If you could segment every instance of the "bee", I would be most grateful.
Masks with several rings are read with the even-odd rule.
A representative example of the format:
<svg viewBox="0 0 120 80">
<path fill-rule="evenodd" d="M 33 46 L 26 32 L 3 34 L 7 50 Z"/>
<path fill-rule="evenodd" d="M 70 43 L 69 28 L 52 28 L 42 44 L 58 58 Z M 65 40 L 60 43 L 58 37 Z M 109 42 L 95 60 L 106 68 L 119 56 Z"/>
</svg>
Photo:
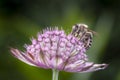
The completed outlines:
<svg viewBox="0 0 120 80">
<path fill-rule="evenodd" d="M 77 38 L 78 38 L 79 41 L 83 42 L 84 47 L 87 49 L 89 49 L 91 47 L 92 43 L 93 35 L 97 33 L 93 31 L 89 29 L 88 30 L 88 26 L 84 24 L 77 24 L 75 25 L 74 25 L 72 29 L 71 34 Z"/>
</svg>

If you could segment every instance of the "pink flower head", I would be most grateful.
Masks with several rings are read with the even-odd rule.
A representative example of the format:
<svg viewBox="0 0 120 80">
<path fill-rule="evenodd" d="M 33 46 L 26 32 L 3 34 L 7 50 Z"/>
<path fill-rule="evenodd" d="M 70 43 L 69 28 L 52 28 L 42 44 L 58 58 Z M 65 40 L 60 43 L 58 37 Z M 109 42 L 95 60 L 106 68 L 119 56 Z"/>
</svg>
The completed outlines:
<svg viewBox="0 0 120 80">
<path fill-rule="evenodd" d="M 47 69 L 55 69 L 60 71 L 75 72 L 89 72 L 99 70 L 106 68 L 107 65 L 105 64 L 95 64 L 92 62 L 88 62 L 88 59 L 86 54 L 86 49 L 83 42 L 78 40 L 77 38 L 70 34 L 68 35 L 67 36 L 63 30 L 53 29 L 47 29 L 42 32 L 44 33 L 40 33 L 37 35 L 37 39 L 33 38 L 32 38 L 31 42 L 33 42 L 29 45 L 25 45 L 25 50 L 24 52 L 14 48 L 11 48 L 11 51 L 14 56 L 20 60 L 32 66 L 34 66 Z"/>
</svg>

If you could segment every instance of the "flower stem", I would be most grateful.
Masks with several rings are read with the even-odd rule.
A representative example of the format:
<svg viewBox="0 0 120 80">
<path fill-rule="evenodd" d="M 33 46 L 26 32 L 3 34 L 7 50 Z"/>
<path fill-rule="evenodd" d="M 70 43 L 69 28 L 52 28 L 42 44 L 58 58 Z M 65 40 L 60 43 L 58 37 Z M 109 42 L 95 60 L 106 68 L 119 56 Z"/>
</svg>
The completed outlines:
<svg viewBox="0 0 120 80">
<path fill-rule="evenodd" d="M 59 71 L 55 69 L 53 69 L 53 73 L 52 80 L 58 80 Z"/>
</svg>

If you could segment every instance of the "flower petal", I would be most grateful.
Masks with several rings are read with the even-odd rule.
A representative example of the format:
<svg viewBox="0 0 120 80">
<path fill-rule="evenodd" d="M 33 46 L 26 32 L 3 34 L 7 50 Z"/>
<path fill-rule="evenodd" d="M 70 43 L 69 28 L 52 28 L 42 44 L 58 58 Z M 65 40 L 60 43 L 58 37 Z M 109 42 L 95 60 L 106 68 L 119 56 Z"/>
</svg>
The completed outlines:
<svg viewBox="0 0 120 80">
<path fill-rule="evenodd" d="M 77 71 L 82 69 L 84 67 L 85 63 L 85 61 L 83 60 L 79 60 L 75 62 L 70 64 L 68 62 L 67 66 L 66 64 L 64 70 L 68 72 L 77 72 Z"/>
<path fill-rule="evenodd" d="M 80 72 L 79 70 L 80 73 L 85 72 L 89 72 L 101 70 L 105 69 L 108 65 L 109 64 L 94 64 L 90 65 L 91 62 L 86 62 L 86 64 Z"/>
<path fill-rule="evenodd" d="M 27 60 L 23 55 L 24 55 L 22 52 L 17 49 L 11 48 L 10 52 L 11 51 L 13 55 L 14 56 L 25 63 L 26 63 L 32 66 L 37 66 Z"/>
<path fill-rule="evenodd" d="M 104 69 L 107 67 L 107 64 L 95 64 L 92 62 L 88 62 L 81 60 L 78 61 L 72 64 L 67 65 L 66 64 L 65 71 L 70 72 L 80 72 L 78 73 L 89 72 L 96 71 Z"/>
</svg>

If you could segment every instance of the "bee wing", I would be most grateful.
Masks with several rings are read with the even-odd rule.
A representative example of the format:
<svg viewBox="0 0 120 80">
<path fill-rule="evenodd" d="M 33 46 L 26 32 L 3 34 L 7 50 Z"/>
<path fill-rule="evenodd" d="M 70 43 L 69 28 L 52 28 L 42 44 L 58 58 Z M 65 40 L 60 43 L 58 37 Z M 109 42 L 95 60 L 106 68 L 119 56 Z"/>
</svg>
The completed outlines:
<svg viewBox="0 0 120 80">
<path fill-rule="evenodd" d="M 91 32 L 86 32 L 85 35 L 84 33 L 80 39 L 80 41 L 84 43 L 84 47 L 87 49 L 89 49 L 91 47 L 92 43 L 93 33 Z"/>
</svg>

